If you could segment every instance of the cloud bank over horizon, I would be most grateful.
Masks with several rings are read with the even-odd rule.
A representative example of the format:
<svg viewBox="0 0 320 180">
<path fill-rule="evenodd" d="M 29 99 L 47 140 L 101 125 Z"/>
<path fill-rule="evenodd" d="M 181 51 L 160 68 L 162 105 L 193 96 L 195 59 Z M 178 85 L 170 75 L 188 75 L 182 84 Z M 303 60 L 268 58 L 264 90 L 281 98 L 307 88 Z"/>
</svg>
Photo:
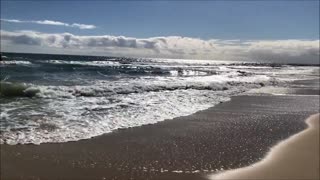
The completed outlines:
<svg viewBox="0 0 320 180">
<path fill-rule="evenodd" d="M 94 25 L 90 25 L 77 23 L 73 23 L 71 24 L 63 22 L 50 20 L 26 20 L 8 19 L 0 19 L 1 21 L 11 23 L 30 23 L 35 24 L 48 25 L 61 26 L 77 28 L 82 29 L 94 29 L 97 27 Z"/>
<path fill-rule="evenodd" d="M 319 40 L 301 40 L 297 39 L 279 40 L 222 40 L 216 39 L 204 40 L 195 38 L 176 36 L 141 38 L 118 36 L 103 35 L 99 36 L 90 36 L 76 35 L 69 33 L 46 33 L 31 31 L 17 31 L 13 32 L 9 31 L 1 30 L 1 51 L 29 52 L 38 53 L 53 53 L 68 54 L 91 55 L 125 56 L 144 57 L 171 58 L 200 59 L 227 60 L 257 61 L 262 62 L 295 63 L 314 63 L 319 64 Z M 58 24 L 61 22 L 54 22 Z"/>
</svg>

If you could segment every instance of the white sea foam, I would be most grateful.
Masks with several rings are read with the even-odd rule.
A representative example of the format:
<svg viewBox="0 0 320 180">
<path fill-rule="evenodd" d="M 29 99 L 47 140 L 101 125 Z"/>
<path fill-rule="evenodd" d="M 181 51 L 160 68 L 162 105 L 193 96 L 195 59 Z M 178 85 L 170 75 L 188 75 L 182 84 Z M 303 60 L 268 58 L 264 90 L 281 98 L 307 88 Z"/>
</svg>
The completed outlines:
<svg viewBox="0 0 320 180">
<path fill-rule="evenodd" d="M 261 161 L 257 163 L 250 166 L 238 169 L 226 171 L 222 172 L 218 174 L 210 175 L 208 179 L 215 180 L 253 179 L 255 180 L 260 179 L 303 179 L 319 179 L 319 120 L 319 114 L 311 116 L 305 121 L 308 125 L 307 129 L 281 142 L 272 148 L 265 158 Z"/>
<path fill-rule="evenodd" d="M 28 143 L 38 144 L 46 142 L 58 142 L 73 141 L 92 137 L 118 129 L 155 123 L 167 119 L 191 114 L 228 100 L 230 96 L 244 91 L 252 87 L 259 87 L 261 82 L 267 83 L 271 79 L 265 76 L 245 77 L 239 78 L 230 74 L 226 75 L 202 77 L 185 77 L 177 79 L 172 77 L 144 78 L 140 78 L 129 82 L 124 80 L 115 82 L 105 81 L 95 81 L 95 84 L 91 86 L 36 86 L 41 91 L 36 95 L 41 98 L 31 104 L 28 99 L 6 105 L 3 109 L 11 109 L 4 112 L 17 114 L 14 116 L 10 116 L 10 122 L 14 122 L 9 131 L 5 129 L 1 136 L 7 144 Z M 33 120 L 31 121 L 24 121 L 25 116 Z"/>
<path fill-rule="evenodd" d="M 9 61 L 0 61 L 0 65 L 28 65 L 33 64 L 29 61 L 17 60 L 11 60 Z"/>
<path fill-rule="evenodd" d="M 239 77 L 235 74 L 230 74 L 218 76 L 194 77 L 184 77 L 179 79 L 172 77 L 160 77 L 156 79 L 143 78 L 131 80 L 129 82 L 125 80 L 121 81 L 114 82 L 106 81 L 96 81 L 94 85 L 88 86 L 37 86 L 42 90 L 37 96 L 44 97 L 56 97 L 63 96 L 61 97 L 82 96 L 105 96 L 115 94 L 124 94 L 137 93 L 148 92 L 167 91 L 192 89 L 197 90 L 226 90 L 236 85 L 238 89 L 252 87 L 261 87 L 260 83 L 268 84 L 273 81 L 268 76 L 261 75 L 250 77 Z"/>
<path fill-rule="evenodd" d="M 10 132 L 2 134 L 2 139 L 5 139 L 7 144 L 26 143 L 33 143 L 37 144 L 45 142 L 63 142 L 89 138 L 95 136 L 121 128 L 131 127 L 146 124 L 152 124 L 162 120 L 184 115 L 188 115 L 197 111 L 202 110 L 221 102 L 229 100 L 228 93 L 213 93 L 208 90 L 201 91 L 195 90 L 179 90 L 175 91 L 139 93 L 125 95 L 116 95 L 109 97 L 99 97 L 89 98 L 83 97 L 57 101 L 49 101 L 49 103 L 42 106 L 43 114 L 49 114 L 54 113 L 54 116 L 36 115 L 31 115 L 29 111 L 20 112 L 20 116 L 29 117 L 34 117 L 34 121 L 29 122 L 24 127 L 28 127 L 28 131 Z M 58 128 L 51 131 L 44 129 L 38 129 L 43 124 L 48 124 Z M 20 124 L 16 129 L 22 127 Z M 17 117 L 12 117 L 13 120 Z"/>
<path fill-rule="evenodd" d="M 81 65 L 98 66 L 116 66 L 120 65 L 120 63 L 115 61 L 109 61 L 111 60 L 105 61 L 75 61 L 59 60 L 41 60 L 43 61 L 38 61 L 38 63 L 42 63 L 57 64 L 62 64 L 60 65 L 66 64 Z"/>
</svg>

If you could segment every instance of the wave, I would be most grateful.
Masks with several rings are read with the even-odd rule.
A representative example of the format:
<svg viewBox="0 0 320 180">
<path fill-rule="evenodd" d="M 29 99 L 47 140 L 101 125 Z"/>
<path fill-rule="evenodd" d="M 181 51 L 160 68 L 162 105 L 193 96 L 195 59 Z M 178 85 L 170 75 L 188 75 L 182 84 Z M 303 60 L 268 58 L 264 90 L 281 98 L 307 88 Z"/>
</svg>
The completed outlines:
<svg viewBox="0 0 320 180">
<path fill-rule="evenodd" d="M 64 142 L 90 138 L 119 129 L 157 123 L 166 119 L 171 119 L 175 117 L 189 115 L 198 111 L 206 109 L 222 102 L 229 101 L 231 96 L 241 93 L 253 87 L 261 87 L 262 83 L 267 84 L 273 80 L 264 76 L 250 77 L 237 77 L 209 76 L 211 77 L 183 78 L 177 79 L 173 81 L 174 78 L 160 78 L 156 81 L 155 79 L 141 79 L 130 82 L 125 80 L 114 82 L 100 81 L 91 86 L 31 86 L 40 90 L 35 96 L 39 98 L 23 98 L 18 101 L 11 101 L 2 106 L 2 111 L 0 115 L 1 121 L 9 123 L 6 127 L 0 128 L 0 144 L 15 144 L 19 143 L 24 144 L 30 143 L 37 144 L 49 142 Z M 28 116 L 29 121 L 24 120 Z"/>
<path fill-rule="evenodd" d="M 20 61 L 12 60 L 10 61 L 3 61 L 0 63 L 0 67 L 3 66 L 5 67 L 7 72 L 14 72 L 18 71 L 27 72 L 34 72 L 34 71 L 50 73 L 71 72 L 83 72 L 95 74 L 116 75 L 171 75 L 189 75 L 189 72 L 195 72 L 192 74 L 214 74 L 208 70 L 200 70 L 196 68 L 188 68 L 183 71 L 181 67 L 176 67 L 152 65 L 143 65 L 139 64 L 133 65 L 121 64 L 120 62 L 106 61 L 67 61 L 57 60 L 35 61 Z"/>
<path fill-rule="evenodd" d="M 116 94 L 128 94 L 137 93 L 158 92 L 165 91 L 188 90 L 201 90 L 222 91 L 230 89 L 235 87 L 239 89 L 252 88 L 258 88 L 267 85 L 278 83 L 276 79 L 261 75 L 260 76 L 246 77 L 241 76 L 237 75 L 236 77 L 220 76 L 194 77 L 187 77 L 178 79 L 169 77 L 170 78 L 163 78 L 153 79 L 141 78 L 134 80 L 125 80 L 113 82 L 114 81 L 95 81 L 94 84 L 81 86 L 36 86 L 40 92 L 36 94 L 39 97 L 47 98 L 66 97 L 104 97 Z"/>
<path fill-rule="evenodd" d="M 1 128 L 0 139 L 0 144 L 25 144 L 30 143 L 37 144 L 49 142 L 59 142 L 76 141 L 82 139 L 86 139 L 116 130 L 120 128 L 127 128 L 149 124 L 153 124 L 166 119 L 171 119 L 175 117 L 188 115 L 228 100 L 229 96 L 239 91 L 215 91 L 205 90 L 201 91 L 195 90 L 178 90 L 174 91 L 169 91 L 145 93 L 137 93 L 122 95 L 115 94 L 104 97 L 81 97 L 66 99 L 67 98 L 50 99 L 34 98 L 31 103 L 29 98 L 24 98 L 18 101 L 10 102 L 3 106 L 0 120 L 7 123 L 6 127 Z M 30 121 L 25 121 L 27 116 Z"/>
<path fill-rule="evenodd" d="M 1 61 L 7 59 L 9 58 L 6 56 L 1 55 Z"/>
<path fill-rule="evenodd" d="M 12 60 L 8 61 L 6 60 L 2 60 L 1 62 L 0 60 L 0 65 L 29 65 L 33 63 L 29 61 L 17 60 Z"/>
<path fill-rule="evenodd" d="M 37 88 L 30 86 L 29 86 L 24 83 L 18 83 L 4 82 L 0 82 L 0 96 L 7 97 L 32 97 L 37 96 L 35 95 L 41 91 Z"/>
<path fill-rule="evenodd" d="M 229 76 L 215 75 L 203 77 L 183 77 L 178 79 L 174 77 L 154 78 L 123 79 L 122 81 L 113 81 L 97 80 L 89 85 L 81 85 L 71 86 L 59 85 L 61 86 L 53 85 L 40 85 L 21 83 L 6 82 L 2 81 L 1 86 L 0 95 L 4 97 L 31 97 L 52 98 L 56 98 L 60 97 L 65 98 L 84 96 L 82 97 L 100 97 L 118 94 L 144 93 L 149 92 L 171 91 L 182 90 L 200 90 L 223 91 L 235 87 L 239 89 L 250 88 L 256 88 L 277 83 L 280 83 L 275 79 L 263 75 L 251 76 L 244 76 L 241 74 L 235 74 L 234 76 L 228 75 Z"/>
<path fill-rule="evenodd" d="M 97 66 L 101 67 L 108 66 L 118 66 L 122 64 L 116 61 L 108 60 L 110 61 L 82 61 L 64 60 L 39 60 L 37 61 L 33 61 L 32 63 L 36 64 L 59 65 L 74 65 L 91 66 Z"/>
</svg>

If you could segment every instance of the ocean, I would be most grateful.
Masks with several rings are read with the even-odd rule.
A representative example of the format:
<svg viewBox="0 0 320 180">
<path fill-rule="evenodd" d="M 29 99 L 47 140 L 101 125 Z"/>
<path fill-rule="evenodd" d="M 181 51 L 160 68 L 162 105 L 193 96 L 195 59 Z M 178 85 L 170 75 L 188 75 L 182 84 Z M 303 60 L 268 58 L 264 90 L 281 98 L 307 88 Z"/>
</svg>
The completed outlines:
<svg viewBox="0 0 320 180">
<path fill-rule="evenodd" d="M 38 144 L 43 143 L 77 141 L 83 139 L 87 139 L 120 129 L 156 123 L 164 120 L 187 115 L 206 109 L 220 103 L 230 100 L 231 96 L 238 95 L 247 91 L 267 86 L 285 87 L 291 82 L 295 80 L 312 78 L 319 73 L 319 66 L 305 66 L 233 61 L 140 58 L 57 55 L 6 53 L 2 53 L 0 64 L 1 75 L 0 104 L 1 111 L 0 118 L 0 144 Z"/>
</svg>

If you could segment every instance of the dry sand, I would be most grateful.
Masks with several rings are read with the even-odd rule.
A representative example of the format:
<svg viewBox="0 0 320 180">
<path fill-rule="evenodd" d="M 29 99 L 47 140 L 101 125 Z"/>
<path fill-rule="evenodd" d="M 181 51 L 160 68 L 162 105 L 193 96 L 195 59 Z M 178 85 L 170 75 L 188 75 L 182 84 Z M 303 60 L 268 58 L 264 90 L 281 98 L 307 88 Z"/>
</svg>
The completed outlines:
<svg viewBox="0 0 320 180">
<path fill-rule="evenodd" d="M 272 148 L 265 158 L 261 161 L 250 166 L 233 170 L 226 171 L 218 174 L 209 176 L 209 179 L 214 180 L 222 180 L 245 179 L 278 179 L 319 179 L 319 160 L 319 113 L 309 117 L 306 121 L 308 125 L 307 129 L 281 142 Z"/>
</svg>

